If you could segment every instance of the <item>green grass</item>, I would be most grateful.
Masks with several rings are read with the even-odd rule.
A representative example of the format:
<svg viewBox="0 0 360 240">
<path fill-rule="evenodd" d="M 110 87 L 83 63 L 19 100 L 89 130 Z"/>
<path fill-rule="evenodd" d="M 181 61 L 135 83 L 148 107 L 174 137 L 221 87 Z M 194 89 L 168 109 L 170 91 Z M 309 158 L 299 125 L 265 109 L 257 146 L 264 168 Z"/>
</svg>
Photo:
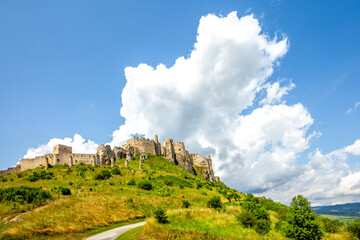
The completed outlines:
<svg viewBox="0 0 360 240">
<path fill-rule="evenodd" d="M 142 229 L 143 231 L 143 226 L 141 226 L 131 229 L 128 231 L 124 233 L 117 238 L 115 239 L 118 240 L 138 240 L 140 235 L 141 235 Z"/>
<path fill-rule="evenodd" d="M 355 219 L 359 219 L 360 218 L 349 216 L 333 215 L 320 215 L 318 216 L 323 216 L 328 218 L 332 220 L 337 220 L 344 223 L 348 221 L 355 220 Z"/>
<path fill-rule="evenodd" d="M 146 220 L 147 224 L 143 227 L 132 230 L 124 235 L 123 239 L 181 239 L 198 239 L 200 235 L 205 239 L 216 239 L 220 237 L 234 239 L 286 239 L 279 233 L 274 230 L 275 223 L 278 219 L 278 210 L 287 207 L 262 198 L 257 199 L 267 204 L 272 223 L 272 229 L 268 235 L 264 236 L 257 234 L 254 230 L 242 228 L 237 221 L 235 217 L 242 209 L 241 203 L 247 195 L 231 189 L 221 182 L 208 182 L 200 176 L 193 176 L 179 166 L 173 164 L 162 157 L 150 155 L 148 159 L 143 162 L 143 171 L 139 170 L 139 160 L 129 161 L 129 169 L 124 168 L 124 159 L 116 160 L 121 174 L 102 178 L 97 177 L 99 173 L 112 172 L 113 168 L 109 166 L 77 166 L 69 168 L 65 165 L 57 165 L 46 170 L 52 178 L 48 179 L 39 177 L 36 181 L 30 181 L 28 176 L 34 176 L 35 172 L 43 175 L 43 167 L 18 173 L 11 174 L 1 177 L 0 188 L 19 187 L 39 188 L 50 193 L 52 197 L 39 204 L 8 201 L 0 203 L 0 219 L 22 218 L 23 222 L 13 223 L 0 221 L 0 239 L 81 239 L 113 228 Z M 170 222 L 166 224 L 158 224 L 153 217 L 154 209 L 163 208 L 168 212 Z M 220 211 L 207 208 L 207 203 L 213 196 L 219 196 L 224 207 Z M 144 181 L 150 182 L 154 189 L 148 190 L 140 189 L 137 184 Z M 233 193 L 239 194 L 238 201 L 230 203 L 226 196 Z M 66 187 L 70 189 L 72 195 L 62 195 L 59 190 Z M 183 199 L 190 203 L 190 208 L 186 209 L 181 208 Z M 337 238 L 331 235 L 326 239 L 346 239 L 340 232 Z M 127 181 L 134 178 L 136 185 L 126 185 Z"/>
<path fill-rule="evenodd" d="M 111 166 L 82 166 L 78 165 L 70 168 L 64 165 L 59 165 L 49 168 L 48 173 L 52 175 L 51 179 L 39 179 L 35 181 L 29 181 L 29 176 L 33 176 L 35 172 L 42 173 L 43 167 L 5 176 L 6 181 L 0 181 L 0 188 L 17 187 L 23 187 L 40 188 L 51 193 L 51 198 L 40 207 L 33 204 L 21 204 L 10 202 L 0 203 L 0 219 L 11 219 L 17 216 L 21 217 L 24 221 L 17 223 L 1 223 L 0 239 L 47 239 L 75 239 L 79 236 L 93 233 L 94 229 L 106 229 L 120 223 L 133 221 L 151 216 L 154 209 L 161 207 L 168 209 L 176 209 L 182 207 L 182 200 L 186 199 L 194 206 L 205 206 L 208 199 L 215 195 L 219 195 L 217 189 L 228 189 L 223 183 L 211 183 L 212 190 L 206 188 L 198 189 L 194 188 L 197 182 L 202 182 L 204 186 L 210 184 L 199 176 L 192 176 L 179 166 L 173 164 L 164 158 L 150 155 L 148 159 L 143 162 L 143 171 L 138 170 L 139 161 L 129 161 L 129 169 L 124 168 L 124 159 L 117 160 L 121 174 L 112 176 L 108 179 L 95 180 L 98 173 L 112 170 Z M 136 183 L 143 181 L 150 181 L 154 188 L 150 190 L 143 190 L 134 185 L 127 185 L 126 183 L 131 178 L 135 179 Z M 70 188 L 72 195 L 64 196 L 57 190 L 62 187 Z M 165 187 L 169 193 L 162 196 L 159 191 Z M 166 178 L 174 183 L 171 187 L 164 184 Z"/>
</svg>

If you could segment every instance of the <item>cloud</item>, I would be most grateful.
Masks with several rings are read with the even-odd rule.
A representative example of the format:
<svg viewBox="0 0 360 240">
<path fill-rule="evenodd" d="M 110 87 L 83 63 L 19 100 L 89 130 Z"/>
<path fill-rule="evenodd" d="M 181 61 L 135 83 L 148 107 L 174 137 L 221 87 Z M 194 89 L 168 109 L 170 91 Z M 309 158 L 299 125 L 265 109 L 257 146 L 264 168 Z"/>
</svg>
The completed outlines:
<svg viewBox="0 0 360 240">
<path fill-rule="evenodd" d="M 284 96 L 288 94 L 288 92 L 294 88 L 295 86 L 295 84 L 291 83 L 287 86 L 283 87 L 280 87 L 280 83 L 278 82 L 274 82 L 276 83 L 268 83 L 265 85 L 266 91 L 266 97 L 259 102 L 262 104 L 274 104 L 278 103 L 282 100 Z"/>
<path fill-rule="evenodd" d="M 118 145 L 125 142 L 133 133 L 140 133 L 152 137 L 156 132 L 160 135 L 191 142 L 200 147 L 200 143 L 196 140 L 202 137 L 206 139 L 216 138 L 224 131 L 228 131 L 243 110 L 252 106 L 257 93 L 270 86 L 265 83 L 273 72 L 278 60 L 288 51 L 288 42 L 286 37 L 280 40 L 270 38 L 266 35 L 261 33 L 259 22 L 251 15 L 246 16 L 239 19 L 235 11 L 224 17 L 219 17 L 211 14 L 201 18 L 198 29 L 197 40 L 189 57 L 179 57 L 173 66 L 169 68 L 162 64 L 154 68 L 146 64 L 140 64 L 136 67 L 126 67 L 125 72 L 127 83 L 123 90 L 121 114 L 125 119 L 125 124 L 113 133 L 112 145 Z"/>
<path fill-rule="evenodd" d="M 238 18 L 235 11 L 224 17 L 219 17 L 211 14 L 201 18 L 198 29 L 197 40 L 189 57 L 179 57 L 173 66 L 168 67 L 162 64 L 153 67 L 143 63 L 135 67 L 126 67 L 125 74 L 127 82 L 123 90 L 121 114 L 125 119 L 125 123 L 113 133 L 112 145 L 121 145 L 133 134 L 139 133 L 151 138 L 154 134 L 184 142 L 190 150 L 204 155 L 211 154 L 215 171 L 226 184 L 241 191 L 257 193 L 285 203 L 290 201 L 292 196 L 303 193 L 316 203 L 340 202 L 345 194 L 356 193 L 358 174 L 348 169 L 347 158 L 349 154 L 358 154 L 358 143 L 324 155 L 318 150 L 310 155 L 308 160 L 300 160 L 305 151 L 309 148 L 312 138 L 322 133 L 308 131 L 314 122 L 311 115 L 301 103 L 287 106 L 284 98 L 295 86 L 292 82 L 282 87 L 279 81 L 271 82 L 270 77 L 289 47 L 287 37 L 271 39 L 262 33 L 258 20 L 251 15 Z M 339 190 L 351 181 L 355 182 L 349 187 Z"/>
<path fill-rule="evenodd" d="M 113 132 L 112 146 L 120 146 L 135 133 L 151 137 L 158 133 L 160 138 L 172 138 L 176 141 L 183 141 L 188 149 L 193 152 L 212 156 L 215 172 L 228 185 L 240 191 L 264 195 L 286 204 L 297 194 L 302 194 L 315 204 L 344 203 L 358 200 L 360 196 L 360 172 L 349 168 L 349 156 L 360 156 L 360 140 L 356 140 L 353 144 L 325 154 L 318 149 L 305 156 L 311 145 L 312 139 L 322 134 L 311 130 L 314 121 L 307 109 L 300 102 L 289 106 L 283 98 L 296 86 L 291 82 L 285 86 L 269 78 L 280 65 L 280 60 L 288 51 L 289 43 L 286 37 L 272 39 L 262 32 L 258 20 L 251 15 L 238 18 L 235 11 L 223 17 L 210 14 L 201 18 L 193 50 L 188 57 L 179 57 L 173 66 L 158 65 L 153 67 L 143 63 L 135 67 L 125 67 L 125 76 L 127 81 L 122 93 L 122 107 L 120 111 L 126 122 Z M 59 143 L 72 146 L 74 152 L 82 152 L 95 153 L 98 145 L 90 140 L 86 142 L 80 135 L 76 134 L 74 138 L 52 139 L 47 144 L 27 150 L 26 158 L 51 152 L 53 145 Z M 360 102 L 355 105 L 354 110 L 359 106 Z"/>
<path fill-rule="evenodd" d="M 360 102 L 356 102 L 353 108 L 348 109 L 346 112 L 346 114 L 350 114 L 352 112 L 356 111 L 359 106 L 360 108 Z"/>
<path fill-rule="evenodd" d="M 360 138 L 352 144 L 341 149 L 335 150 L 327 154 L 322 154 L 320 150 L 317 150 L 309 156 L 310 161 L 304 166 L 302 172 L 295 178 L 282 187 L 271 192 L 270 194 L 275 196 L 277 194 L 288 195 L 288 197 L 295 195 L 300 192 L 307 196 L 316 204 L 334 204 L 359 201 L 360 193 L 360 171 L 353 169 L 349 166 L 348 161 L 350 156 L 360 156 Z"/>
<path fill-rule="evenodd" d="M 85 139 L 78 134 L 75 134 L 73 138 L 66 138 L 62 139 L 54 138 L 50 140 L 47 144 L 41 145 L 39 147 L 35 148 L 30 148 L 28 149 L 26 154 L 25 154 L 24 158 L 33 158 L 37 156 L 41 156 L 47 154 L 52 153 L 53 147 L 54 145 L 61 144 L 69 146 L 73 147 L 72 148 L 73 153 L 89 153 L 91 154 L 96 153 L 98 145 L 93 141 L 89 140 L 85 143 Z"/>
</svg>

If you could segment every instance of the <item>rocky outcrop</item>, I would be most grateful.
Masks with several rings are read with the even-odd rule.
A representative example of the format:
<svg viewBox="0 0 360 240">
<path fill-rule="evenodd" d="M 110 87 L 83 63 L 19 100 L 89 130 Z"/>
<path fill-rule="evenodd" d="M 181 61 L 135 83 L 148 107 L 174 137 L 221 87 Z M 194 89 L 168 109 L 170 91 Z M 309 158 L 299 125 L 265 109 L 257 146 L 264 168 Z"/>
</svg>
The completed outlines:
<svg viewBox="0 0 360 240">
<path fill-rule="evenodd" d="M 108 145 L 104 146 L 103 144 L 99 146 L 97 150 L 98 159 L 101 165 L 110 165 L 113 160 L 115 156 L 113 151 L 111 149 L 110 145 Z"/>
</svg>

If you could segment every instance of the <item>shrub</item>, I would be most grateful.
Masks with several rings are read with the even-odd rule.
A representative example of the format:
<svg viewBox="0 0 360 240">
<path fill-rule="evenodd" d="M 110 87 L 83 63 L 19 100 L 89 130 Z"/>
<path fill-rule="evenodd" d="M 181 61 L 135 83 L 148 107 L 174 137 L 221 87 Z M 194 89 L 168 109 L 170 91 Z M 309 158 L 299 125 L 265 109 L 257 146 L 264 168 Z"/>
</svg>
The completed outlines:
<svg viewBox="0 0 360 240">
<path fill-rule="evenodd" d="M 2 175 L 0 177 L 0 181 L 5 182 L 7 182 L 8 181 L 6 177 Z"/>
<path fill-rule="evenodd" d="M 73 182 L 70 181 L 69 184 L 71 187 L 73 184 Z"/>
<path fill-rule="evenodd" d="M 321 239 L 323 233 L 318 222 L 315 220 L 316 216 L 315 211 L 311 210 L 310 203 L 302 195 L 298 195 L 292 199 L 290 210 L 287 217 L 287 221 L 283 229 L 286 237 L 298 239 L 305 239 L 314 240 Z"/>
<path fill-rule="evenodd" d="M 196 185 L 197 190 L 198 189 L 203 187 L 204 184 L 200 182 L 197 182 Z"/>
<path fill-rule="evenodd" d="M 102 170 L 101 172 L 95 174 L 94 179 L 95 180 L 105 180 L 111 178 L 111 174 L 110 171 L 106 170 Z"/>
<path fill-rule="evenodd" d="M 262 234 L 266 234 L 270 231 L 271 227 L 271 222 L 270 220 L 262 219 L 258 219 L 256 222 L 254 229 L 257 233 Z"/>
<path fill-rule="evenodd" d="M 360 220 L 353 220 L 348 222 L 347 221 L 346 227 L 349 232 L 354 236 L 360 239 Z"/>
<path fill-rule="evenodd" d="M 339 232 L 339 228 L 343 224 L 335 220 L 331 220 L 331 219 L 325 217 L 321 217 L 320 220 L 321 220 L 321 224 L 325 232 L 331 233 L 335 233 Z"/>
<path fill-rule="evenodd" d="M 120 169 L 118 167 L 114 167 L 111 171 L 112 174 L 115 175 L 121 175 Z"/>
<path fill-rule="evenodd" d="M 126 181 L 127 186 L 128 185 L 136 185 L 136 182 L 134 178 L 132 178 Z"/>
<path fill-rule="evenodd" d="M 60 186 L 60 187 L 57 188 L 57 192 L 62 194 L 63 195 L 71 195 L 71 192 L 69 188 Z"/>
<path fill-rule="evenodd" d="M 138 183 L 138 187 L 141 189 L 146 190 L 152 190 L 153 188 L 153 186 L 151 182 L 149 181 L 145 181 L 147 180 L 143 181 L 142 181 Z"/>
<path fill-rule="evenodd" d="M 51 198 L 51 196 L 49 192 L 45 191 L 40 188 L 18 187 L 12 187 L 8 188 L 0 189 L 0 202 L 16 202 L 22 204 L 28 203 L 28 204 L 32 203 L 36 205 L 40 205 L 46 200 Z"/>
<path fill-rule="evenodd" d="M 211 208 L 216 208 L 214 209 L 222 208 L 222 205 L 221 200 L 219 196 L 214 196 L 207 202 L 207 206 Z"/>
<path fill-rule="evenodd" d="M 253 213 L 246 210 L 244 210 L 244 211 L 236 216 L 236 219 L 240 222 L 243 227 L 248 228 L 250 227 L 251 228 L 255 226 L 256 222 L 256 218 Z"/>
<path fill-rule="evenodd" d="M 163 224 L 168 223 L 168 216 L 167 216 L 165 211 L 162 209 L 159 208 L 154 211 L 155 219 L 156 219 L 158 223 Z"/>
<path fill-rule="evenodd" d="M 184 189 L 185 188 L 184 185 L 180 185 L 180 187 L 179 185 L 180 189 Z"/>
<path fill-rule="evenodd" d="M 32 174 L 28 176 L 27 180 L 31 182 L 34 182 L 40 180 L 38 179 L 43 179 L 44 181 L 44 179 L 48 180 L 53 178 L 54 174 L 51 172 L 46 171 L 42 170 L 40 172 L 36 172 L 36 171 L 32 173 Z"/>
<path fill-rule="evenodd" d="M 169 186 L 173 186 L 174 184 L 174 182 L 168 179 L 165 179 L 164 182 L 165 185 Z"/>
<path fill-rule="evenodd" d="M 190 206 L 190 202 L 186 200 L 183 200 L 182 203 L 182 207 L 185 208 L 189 208 Z"/>
<path fill-rule="evenodd" d="M 158 192 L 159 195 L 163 197 L 167 197 L 171 195 L 170 192 L 169 188 L 164 186 L 164 187 L 161 188 Z"/>
</svg>

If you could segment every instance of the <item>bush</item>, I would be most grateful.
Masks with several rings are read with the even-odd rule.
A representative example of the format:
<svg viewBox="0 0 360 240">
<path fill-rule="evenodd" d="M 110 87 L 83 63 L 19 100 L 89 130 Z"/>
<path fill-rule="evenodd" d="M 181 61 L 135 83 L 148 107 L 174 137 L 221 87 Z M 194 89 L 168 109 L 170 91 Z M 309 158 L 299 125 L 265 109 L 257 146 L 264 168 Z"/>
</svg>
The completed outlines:
<svg viewBox="0 0 360 240">
<path fill-rule="evenodd" d="M 196 185 L 197 190 L 198 189 L 202 188 L 204 184 L 200 182 L 197 182 Z"/>
<path fill-rule="evenodd" d="M 266 234 L 270 231 L 271 227 L 271 222 L 270 220 L 262 219 L 258 219 L 256 222 L 254 229 L 257 233 L 262 234 Z"/>
<path fill-rule="evenodd" d="M 168 223 L 168 216 L 167 216 L 165 211 L 162 209 L 159 208 L 154 211 L 155 219 L 156 219 L 158 223 L 163 224 Z"/>
<path fill-rule="evenodd" d="M 46 200 L 51 198 L 51 196 L 49 192 L 45 191 L 40 188 L 18 187 L 12 187 L 8 188 L 0 189 L 0 202 L 4 203 L 9 202 L 16 202 L 22 204 L 28 203 L 28 204 L 32 203 L 36 205 L 40 205 Z"/>
<path fill-rule="evenodd" d="M 134 178 L 132 178 L 126 181 L 127 186 L 128 185 L 136 185 L 136 182 Z"/>
<path fill-rule="evenodd" d="M 219 196 L 214 196 L 207 202 L 207 206 L 211 208 L 216 208 L 214 209 L 222 208 L 222 205 L 221 200 Z"/>
<path fill-rule="evenodd" d="M 165 185 L 169 186 L 173 186 L 174 184 L 174 182 L 168 179 L 165 179 L 164 182 Z"/>
<path fill-rule="evenodd" d="M 121 175 L 120 169 L 118 167 L 114 167 L 111 171 L 112 174 L 115 175 Z"/>
<path fill-rule="evenodd" d="M 236 216 L 236 219 L 240 222 L 243 227 L 248 228 L 253 228 L 255 226 L 256 222 L 256 218 L 253 213 L 246 210 L 244 210 L 244 211 Z"/>
<path fill-rule="evenodd" d="M 101 172 L 95 174 L 94 179 L 95 180 L 105 180 L 111 178 L 111 174 L 110 171 L 106 170 L 102 170 Z"/>
<path fill-rule="evenodd" d="M 180 189 L 184 189 L 185 188 L 184 185 L 180 185 L 180 187 L 179 185 Z"/>
<path fill-rule="evenodd" d="M 138 183 L 138 187 L 141 189 L 146 190 L 152 190 L 153 188 L 153 186 L 151 182 L 149 181 L 145 181 L 147 180 L 143 181 L 142 181 Z"/>
<path fill-rule="evenodd" d="M 346 227 L 349 232 L 354 236 L 360 239 L 360 220 L 353 220 L 348 222 L 347 221 Z"/>
<path fill-rule="evenodd" d="M 322 229 L 320 228 L 320 224 L 315 220 L 316 216 L 315 211 L 311 210 L 310 203 L 307 199 L 300 195 L 298 195 L 292 199 L 290 210 L 287 217 L 287 221 L 284 226 L 283 230 L 286 236 L 286 237 L 298 239 L 302 239 L 315 240 L 320 239 L 323 235 Z"/>
<path fill-rule="evenodd" d="M 69 188 L 60 186 L 60 187 L 57 188 L 57 192 L 62 194 L 63 195 L 71 195 L 71 192 Z"/>
<path fill-rule="evenodd" d="M 191 204 L 190 203 L 189 201 L 185 200 L 183 200 L 182 203 L 182 207 L 185 208 L 189 208 Z"/>
<path fill-rule="evenodd" d="M 335 233 L 339 232 L 339 229 L 341 226 L 343 224 L 335 220 L 331 220 L 331 219 L 325 217 L 321 217 L 320 220 L 321 220 L 321 224 L 325 232 L 331 233 Z"/>
<path fill-rule="evenodd" d="M 2 175 L 0 175 L 0 181 L 5 182 L 7 182 L 8 181 L 6 177 Z"/>
<path fill-rule="evenodd" d="M 44 179 L 48 180 L 53 178 L 54 174 L 51 172 L 46 171 L 42 170 L 40 172 L 36 172 L 36 171 L 32 173 L 32 174 L 28 176 L 27 180 L 31 182 L 34 182 L 40 180 L 38 179 L 46 180 Z"/>
<path fill-rule="evenodd" d="M 171 195 L 170 192 L 169 188 L 164 186 L 164 187 L 161 188 L 158 192 L 159 195 L 163 197 L 167 197 Z"/>
</svg>

